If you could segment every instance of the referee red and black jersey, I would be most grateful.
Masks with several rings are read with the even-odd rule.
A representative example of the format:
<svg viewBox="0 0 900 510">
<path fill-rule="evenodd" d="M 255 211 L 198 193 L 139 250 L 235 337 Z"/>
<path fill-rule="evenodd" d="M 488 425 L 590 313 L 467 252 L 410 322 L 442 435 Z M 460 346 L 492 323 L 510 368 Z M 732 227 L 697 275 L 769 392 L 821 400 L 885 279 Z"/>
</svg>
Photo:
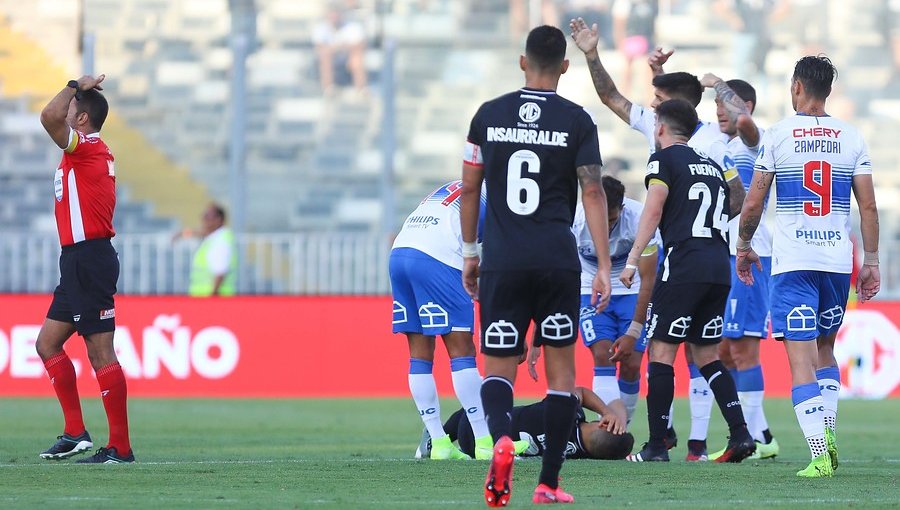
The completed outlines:
<svg viewBox="0 0 900 510">
<path fill-rule="evenodd" d="M 55 213 L 61 246 L 69 246 L 82 241 L 114 237 L 113 218 L 116 201 L 114 158 L 108 147 L 100 138 L 99 133 L 86 134 L 70 129 L 69 145 L 64 149 L 63 156 L 54 178 L 55 204 Z"/>
<path fill-rule="evenodd" d="M 562 269 L 580 271 L 580 264 L 571 227 L 577 202 L 578 183 L 576 170 L 578 166 L 601 164 L 596 124 L 584 108 L 550 91 L 523 88 L 482 104 L 472 121 L 468 135 L 465 162 L 476 166 L 483 165 L 487 192 L 487 210 L 485 219 L 482 270 Z"/>
</svg>

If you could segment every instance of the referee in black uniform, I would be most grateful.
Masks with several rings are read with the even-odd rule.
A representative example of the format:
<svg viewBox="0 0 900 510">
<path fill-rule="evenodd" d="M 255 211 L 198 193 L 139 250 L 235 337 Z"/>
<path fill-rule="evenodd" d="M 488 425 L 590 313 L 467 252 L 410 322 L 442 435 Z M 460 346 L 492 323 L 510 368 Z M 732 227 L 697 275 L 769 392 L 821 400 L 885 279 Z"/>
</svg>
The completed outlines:
<svg viewBox="0 0 900 510">
<path fill-rule="evenodd" d="M 547 437 L 539 483 L 532 498 L 536 502 L 572 502 L 572 497 L 557 486 L 564 451 L 576 408 L 574 348 L 578 330 L 580 266 L 572 230 L 579 181 L 587 220 L 601 265 L 593 284 L 594 300 L 602 310 L 611 295 L 606 198 L 601 183 L 601 163 L 596 125 L 590 115 L 580 106 L 555 94 L 560 75 L 567 70 L 565 35 L 556 27 L 542 26 L 530 31 L 519 65 L 525 74 L 525 87 L 482 104 L 471 122 L 464 158 L 461 216 L 464 262 L 463 281 L 467 292 L 480 301 L 481 348 L 485 358 L 485 377 L 481 392 L 486 418 L 496 446 L 486 482 L 485 496 L 488 506 L 505 506 L 509 499 L 513 455 L 509 414 L 513 405 L 513 388 L 519 359 L 527 349 L 525 335 L 531 322 L 535 322 L 534 348 L 544 347 L 548 388 L 545 413 Z M 479 258 L 475 245 L 480 203 L 479 196 L 483 180 L 487 188 L 483 257 Z"/>
</svg>

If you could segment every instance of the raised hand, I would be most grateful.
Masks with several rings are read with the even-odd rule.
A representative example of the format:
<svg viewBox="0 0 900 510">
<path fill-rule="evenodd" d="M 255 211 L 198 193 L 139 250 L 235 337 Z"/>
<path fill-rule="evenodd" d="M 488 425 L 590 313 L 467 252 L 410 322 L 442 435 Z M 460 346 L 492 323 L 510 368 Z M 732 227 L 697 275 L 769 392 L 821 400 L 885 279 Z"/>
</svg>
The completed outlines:
<svg viewBox="0 0 900 510">
<path fill-rule="evenodd" d="M 717 82 L 722 81 L 722 79 L 715 75 L 711 73 L 706 73 L 700 80 L 700 84 L 705 88 L 713 88 Z"/>
<path fill-rule="evenodd" d="M 657 47 L 650 55 L 648 58 L 648 63 L 654 75 L 663 74 L 663 66 L 673 54 L 675 50 L 673 49 L 667 52 L 663 51 L 662 47 Z"/>
<path fill-rule="evenodd" d="M 571 36 L 577 47 L 582 51 L 586 53 L 596 49 L 599 42 L 598 26 L 595 22 L 591 27 L 588 27 L 585 21 L 581 17 L 570 20 Z"/>
<path fill-rule="evenodd" d="M 85 91 L 92 89 L 103 90 L 100 84 L 105 80 L 105 74 L 102 74 L 97 77 L 95 77 L 88 75 L 83 76 L 77 80 L 79 90 Z"/>
</svg>

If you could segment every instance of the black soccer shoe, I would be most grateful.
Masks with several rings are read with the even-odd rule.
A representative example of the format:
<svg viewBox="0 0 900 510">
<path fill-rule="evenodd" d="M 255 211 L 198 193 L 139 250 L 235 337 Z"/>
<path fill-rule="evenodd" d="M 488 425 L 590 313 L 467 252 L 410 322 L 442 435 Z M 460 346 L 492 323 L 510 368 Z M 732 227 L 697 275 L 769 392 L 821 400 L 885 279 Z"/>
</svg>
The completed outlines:
<svg viewBox="0 0 900 510">
<path fill-rule="evenodd" d="M 672 427 L 667 429 L 665 439 L 664 437 L 664 442 L 668 451 L 676 447 L 678 443 L 678 439 L 677 434 L 674 428 Z"/>
<path fill-rule="evenodd" d="M 757 445 L 745 427 L 739 432 L 730 438 L 723 454 L 714 460 L 718 463 L 739 463 L 754 453 Z"/>
<path fill-rule="evenodd" d="M 92 463 L 112 464 L 127 463 L 131 463 L 136 462 L 132 451 L 126 456 L 121 456 L 115 447 L 101 447 L 94 455 L 78 461 L 76 463 L 83 463 L 87 464 Z"/>
<path fill-rule="evenodd" d="M 652 448 L 649 442 L 643 444 L 641 451 L 635 454 L 631 454 L 626 457 L 626 460 L 633 462 L 669 462 L 668 450 L 664 448 L 658 449 Z"/>
<path fill-rule="evenodd" d="M 51 460 L 61 460 L 90 450 L 94 446 L 89 433 L 85 430 L 83 433 L 76 437 L 66 434 L 57 437 L 57 442 L 48 449 L 40 454 L 40 458 Z"/>
</svg>

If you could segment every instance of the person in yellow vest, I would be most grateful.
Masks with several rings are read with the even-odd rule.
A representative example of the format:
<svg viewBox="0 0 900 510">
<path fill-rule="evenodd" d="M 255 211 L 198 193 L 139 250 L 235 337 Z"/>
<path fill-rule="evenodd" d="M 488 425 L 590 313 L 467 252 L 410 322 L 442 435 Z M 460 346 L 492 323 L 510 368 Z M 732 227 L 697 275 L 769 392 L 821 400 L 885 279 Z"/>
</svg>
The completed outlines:
<svg viewBox="0 0 900 510">
<path fill-rule="evenodd" d="M 194 256 L 191 269 L 190 278 L 189 295 L 196 297 L 219 296 L 231 296 L 235 294 L 235 281 L 236 265 L 234 237 L 232 231 L 225 226 L 226 212 L 222 206 L 213 202 L 208 205 L 202 216 L 202 240 Z"/>
</svg>

